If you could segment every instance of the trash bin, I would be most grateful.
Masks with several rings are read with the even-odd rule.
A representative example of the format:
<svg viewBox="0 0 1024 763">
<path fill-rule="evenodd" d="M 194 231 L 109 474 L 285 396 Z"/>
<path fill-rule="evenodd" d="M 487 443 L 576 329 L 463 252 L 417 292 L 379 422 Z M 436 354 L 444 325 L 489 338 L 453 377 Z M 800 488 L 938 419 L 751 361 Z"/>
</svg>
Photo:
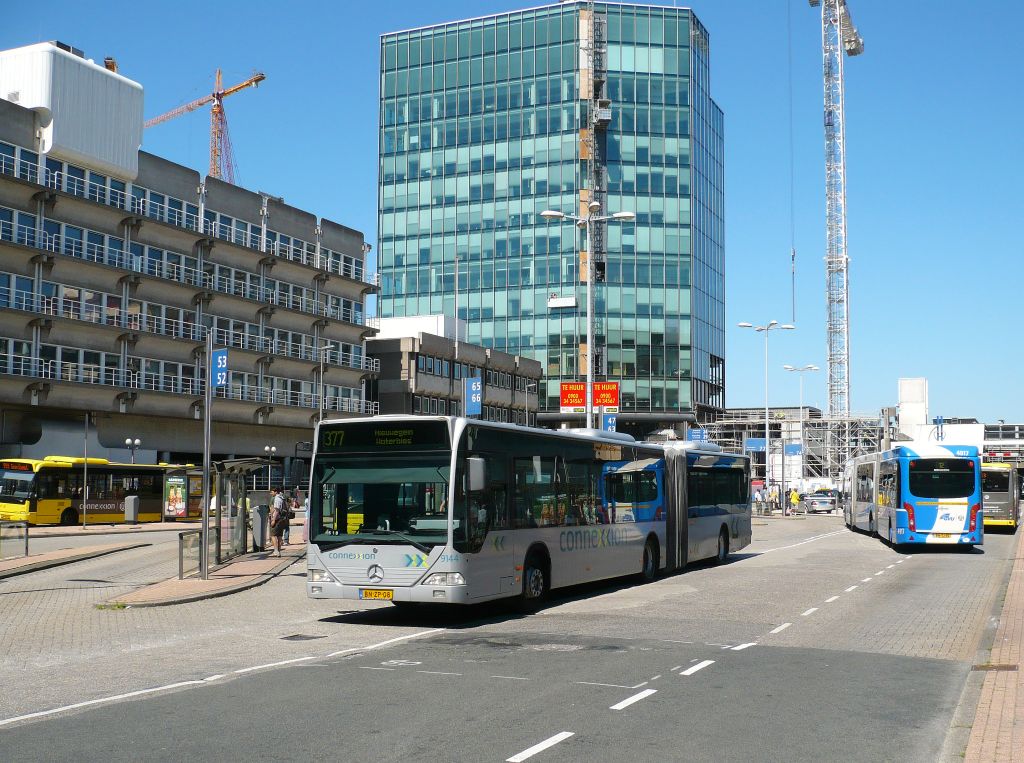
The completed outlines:
<svg viewBox="0 0 1024 763">
<path fill-rule="evenodd" d="M 253 551 L 263 551 L 267 544 L 269 532 L 269 515 L 270 513 L 268 505 L 257 505 L 252 508 L 252 515 Z"/>
<path fill-rule="evenodd" d="M 131 495 L 124 498 L 124 519 L 126 523 L 134 524 L 138 524 L 139 508 L 140 500 L 138 496 Z"/>
</svg>

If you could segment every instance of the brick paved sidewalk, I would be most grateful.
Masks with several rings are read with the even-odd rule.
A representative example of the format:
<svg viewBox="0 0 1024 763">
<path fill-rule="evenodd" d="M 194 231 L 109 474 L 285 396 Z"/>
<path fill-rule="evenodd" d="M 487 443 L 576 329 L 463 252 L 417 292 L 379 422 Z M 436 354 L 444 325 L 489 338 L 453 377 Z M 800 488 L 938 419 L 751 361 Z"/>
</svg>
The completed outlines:
<svg viewBox="0 0 1024 763">
<path fill-rule="evenodd" d="M 0 561 L 0 579 L 2 579 L 101 556 L 117 552 L 151 545 L 145 542 L 127 542 L 63 549 L 22 557 L 8 559 Z"/>
<path fill-rule="evenodd" d="M 305 544 L 293 544 L 283 548 L 281 557 L 273 557 L 267 552 L 257 552 L 242 556 L 211 572 L 208 580 L 202 580 L 197 577 L 180 580 L 176 577 L 144 587 L 112 599 L 105 603 L 112 606 L 149 607 L 179 604 L 227 595 L 251 588 L 267 582 L 283 572 L 294 563 L 305 557 L 306 549 Z"/>
<path fill-rule="evenodd" d="M 986 672 L 965 757 L 967 763 L 1019 763 L 1024 761 L 1024 672 L 1021 668 L 1021 658 L 1024 647 L 1024 531 L 1018 531 L 1015 558 L 988 665 L 997 669 Z"/>
</svg>

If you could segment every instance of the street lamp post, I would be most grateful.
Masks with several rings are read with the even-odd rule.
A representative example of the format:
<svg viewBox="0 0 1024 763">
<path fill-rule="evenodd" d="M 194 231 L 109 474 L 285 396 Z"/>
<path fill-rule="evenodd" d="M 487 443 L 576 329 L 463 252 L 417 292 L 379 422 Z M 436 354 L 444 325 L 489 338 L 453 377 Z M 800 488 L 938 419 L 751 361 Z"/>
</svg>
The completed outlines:
<svg viewBox="0 0 1024 763">
<path fill-rule="evenodd" d="M 540 216 L 549 220 L 571 220 L 578 226 L 585 229 L 585 242 L 587 254 L 586 275 L 586 327 L 587 339 L 586 362 L 586 428 L 593 429 L 593 358 L 594 354 L 593 335 L 593 259 L 591 228 L 592 223 L 614 220 L 628 222 L 635 220 L 635 212 L 623 211 L 601 216 L 597 215 L 600 210 L 600 203 L 595 200 L 588 205 L 588 215 L 581 217 L 552 210 L 541 211 Z"/>
<path fill-rule="evenodd" d="M 130 448 L 131 456 L 131 464 L 135 464 L 135 455 L 136 451 L 141 445 L 141 440 L 137 438 L 134 439 L 130 438 L 126 438 L 125 443 L 126 447 Z"/>
<path fill-rule="evenodd" d="M 758 332 L 764 332 L 765 372 L 764 384 L 765 392 L 765 487 L 769 487 L 770 459 L 770 440 L 768 376 L 769 365 L 768 346 L 768 337 L 771 330 L 794 330 L 795 326 L 788 324 L 780 324 L 775 319 L 762 326 L 755 326 L 747 321 L 736 324 L 742 328 L 750 328 Z"/>
<path fill-rule="evenodd" d="M 323 345 L 318 348 L 319 360 L 319 408 L 318 423 L 323 419 L 325 404 L 325 384 L 324 380 L 325 368 L 325 353 L 333 348 L 331 345 Z"/>
<path fill-rule="evenodd" d="M 797 367 L 787 364 L 782 367 L 789 372 L 795 372 L 799 374 L 800 431 L 801 461 L 801 467 L 800 478 L 802 482 L 805 475 L 806 463 L 806 449 L 804 423 L 805 419 L 803 401 L 803 387 L 804 373 L 821 370 L 816 365 L 810 364 L 801 367 Z"/>
</svg>

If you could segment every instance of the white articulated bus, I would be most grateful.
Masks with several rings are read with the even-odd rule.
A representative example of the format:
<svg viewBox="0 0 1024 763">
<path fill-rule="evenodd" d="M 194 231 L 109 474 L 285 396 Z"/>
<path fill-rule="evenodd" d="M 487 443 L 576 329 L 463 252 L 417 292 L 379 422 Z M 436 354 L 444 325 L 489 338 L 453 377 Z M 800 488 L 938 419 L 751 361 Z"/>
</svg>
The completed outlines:
<svg viewBox="0 0 1024 763">
<path fill-rule="evenodd" d="M 749 462 L 745 456 L 725 453 L 713 446 L 689 447 L 637 442 L 627 435 L 594 431 L 554 431 L 452 417 L 382 416 L 323 423 L 318 426 L 310 490 L 307 594 L 312 597 L 392 601 L 396 603 L 472 603 L 517 596 L 529 607 L 555 588 L 637 573 L 647 581 L 699 559 L 725 557 L 750 543 Z"/>
</svg>

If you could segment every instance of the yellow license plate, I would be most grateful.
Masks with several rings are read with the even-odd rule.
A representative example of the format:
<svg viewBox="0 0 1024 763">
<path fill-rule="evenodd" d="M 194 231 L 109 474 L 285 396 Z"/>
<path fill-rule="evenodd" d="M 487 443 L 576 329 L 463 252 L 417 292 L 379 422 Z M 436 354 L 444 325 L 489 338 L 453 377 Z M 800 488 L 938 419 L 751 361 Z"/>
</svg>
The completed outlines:
<svg viewBox="0 0 1024 763">
<path fill-rule="evenodd" d="M 951 534 L 947 533 L 932 533 L 932 537 L 938 538 L 947 539 L 952 537 Z"/>
<path fill-rule="evenodd" d="M 383 600 L 393 600 L 393 589 L 360 589 L 360 599 Z"/>
</svg>

